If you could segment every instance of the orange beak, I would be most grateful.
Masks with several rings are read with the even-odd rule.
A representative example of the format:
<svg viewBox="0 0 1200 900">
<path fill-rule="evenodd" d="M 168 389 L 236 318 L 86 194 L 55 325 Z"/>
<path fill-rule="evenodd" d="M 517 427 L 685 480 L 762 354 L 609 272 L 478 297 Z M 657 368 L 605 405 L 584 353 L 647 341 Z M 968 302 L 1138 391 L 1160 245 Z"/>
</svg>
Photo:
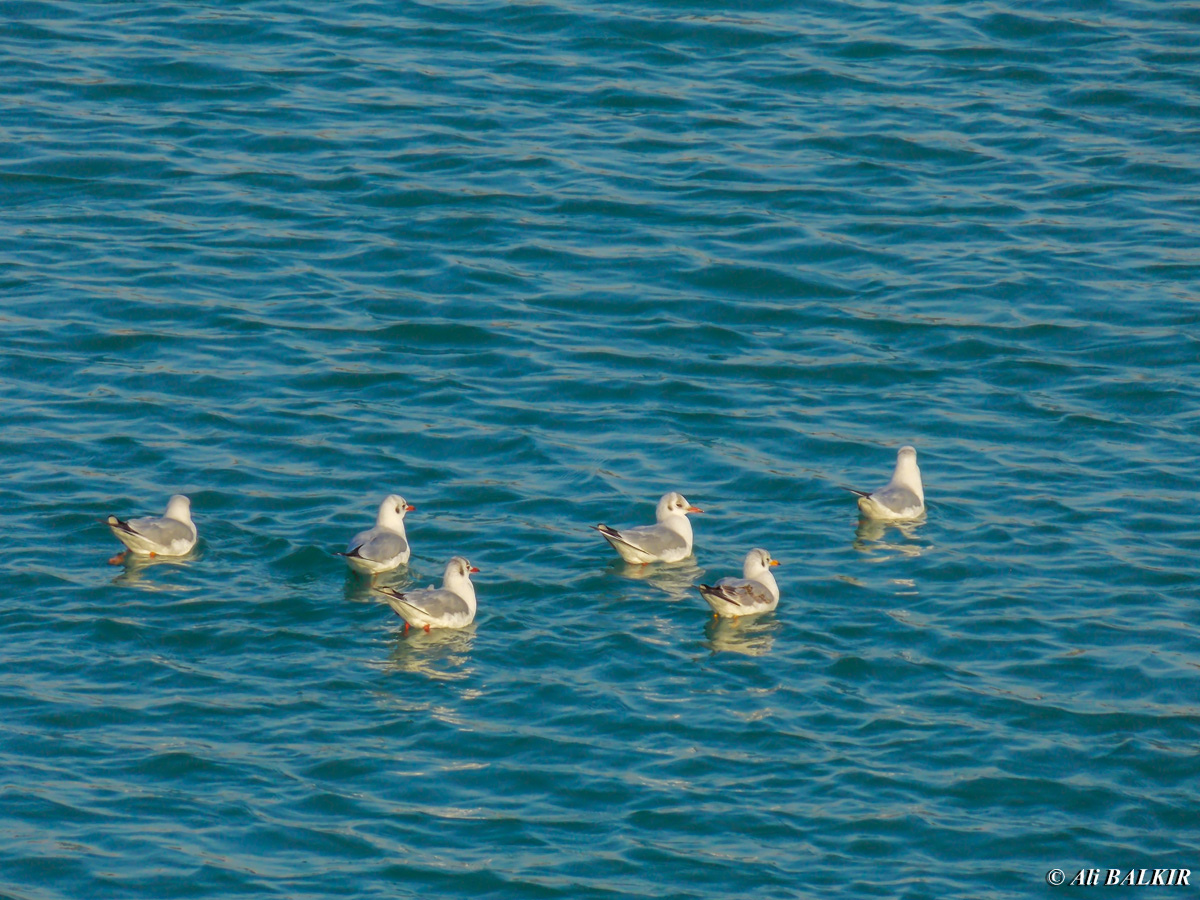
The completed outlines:
<svg viewBox="0 0 1200 900">
<path fill-rule="evenodd" d="M 687 511 L 689 513 L 703 513 L 703 510 L 694 506 L 690 506 Z"/>
<path fill-rule="evenodd" d="M 405 510 L 409 512 L 414 511 L 415 511 L 416 507 L 415 506 L 410 504 L 405 507 Z"/>
<path fill-rule="evenodd" d="M 769 564 L 769 565 L 773 566 L 777 566 L 781 564 L 780 563 L 777 559 L 772 559 Z"/>
</svg>

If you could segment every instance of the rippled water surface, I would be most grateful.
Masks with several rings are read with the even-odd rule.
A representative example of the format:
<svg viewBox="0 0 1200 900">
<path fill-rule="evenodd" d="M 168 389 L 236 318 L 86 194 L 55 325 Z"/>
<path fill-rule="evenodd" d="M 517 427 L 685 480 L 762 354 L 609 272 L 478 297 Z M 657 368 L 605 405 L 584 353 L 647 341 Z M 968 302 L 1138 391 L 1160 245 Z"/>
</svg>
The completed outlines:
<svg viewBox="0 0 1200 900">
<path fill-rule="evenodd" d="M 1193 3 L 764 3 L 748 12 L 690 2 L 297 3 L 10 3 L 0 33 L 0 387 L 4 478 L 0 484 L 0 896 L 14 900 L 97 897 L 1025 897 L 1047 893 L 1048 870 L 1200 867 L 1200 642 L 1197 436 L 1200 429 L 1200 7 Z M 478 565 L 479 618 L 462 633 L 411 632 L 335 554 L 391 491 L 407 497 L 414 558 L 390 583 L 426 585 L 455 553 Z M 695 559 L 676 566 L 625 567 L 589 526 L 643 524 L 671 488 L 699 506 Z M 109 567 L 117 545 L 101 518 L 160 513 L 174 491 L 190 495 L 202 542 L 190 559 Z M 730 573 L 756 545 L 779 558 L 780 609 L 759 619 L 714 622 L 693 586 Z M 848 487 L 881 486 L 903 443 L 917 446 L 930 506 L 925 521 L 902 527 L 861 524 Z"/>
</svg>

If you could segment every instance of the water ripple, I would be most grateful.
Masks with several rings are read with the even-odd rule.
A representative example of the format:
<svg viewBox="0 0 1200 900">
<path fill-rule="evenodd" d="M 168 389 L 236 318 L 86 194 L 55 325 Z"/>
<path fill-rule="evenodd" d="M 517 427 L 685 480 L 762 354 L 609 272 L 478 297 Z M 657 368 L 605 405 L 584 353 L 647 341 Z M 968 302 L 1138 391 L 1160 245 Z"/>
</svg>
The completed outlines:
<svg viewBox="0 0 1200 900">
<path fill-rule="evenodd" d="M 1 608 L 4 799 L 0 892 L 17 896 L 417 896 L 1026 896 L 1053 866 L 1183 866 L 1193 845 L 1198 623 L 1195 613 L 1196 276 L 1196 11 L 1127 0 L 1090 12 L 1045 5 L 921 7 L 859 2 L 734 12 L 630 0 L 591 10 L 562 3 L 211 7 L 18 3 L 1 43 L 0 282 L 5 290 L 0 564 L 11 588 Z M 478 623 L 460 634 L 413 632 L 334 554 L 390 490 L 411 499 L 412 566 L 391 583 L 428 585 L 455 552 L 480 565 Z M 694 563 L 645 569 L 620 565 L 589 525 L 642 523 L 668 488 L 701 505 Z M 106 566 L 115 548 L 102 517 L 157 512 L 175 490 L 191 496 L 202 542 L 190 559 Z M 780 610 L 753 621 L 713 620 L 694 588 L 761 544 L 782 560 Z M 876 487 L 907 442 L 918 445 L 931 508 L 925 521 L 898 526 L 859 523 L 848 487 Z"/>
</svg>

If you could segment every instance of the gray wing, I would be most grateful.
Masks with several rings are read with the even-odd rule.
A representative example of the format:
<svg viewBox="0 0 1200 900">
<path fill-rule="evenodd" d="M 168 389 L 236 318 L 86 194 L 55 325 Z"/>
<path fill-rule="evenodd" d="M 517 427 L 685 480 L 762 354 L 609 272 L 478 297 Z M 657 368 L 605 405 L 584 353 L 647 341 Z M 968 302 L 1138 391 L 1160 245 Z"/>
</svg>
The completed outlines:
<svg viewBox="0 0 1200 900">
<path fill-rule="evenodd" d="M 405 538 L 394 532 L 385 531 L 376 534 L 355 546 L 355 542 L 351 542 L 346 555 L 360 557 L 364 559 L 381 562 L 393 559 L 408 549 L 408 544 Z"/>
<path fill-rule="evenodd" d="M 899 513 L 921 507 L 921 501 L 913 491 L 905 487 L 890 485 L 868 495 L 871 499 L 895 513 Z"/>
<path fill-rule="evenodd" d="M 612 537 L 652 555 L 659 556 L 671 550 L 685 550 L 687 546 L 685 539 L 675 531 L 661 525 L 652 525 L 619 530 L 613 529 L 601 530 L 606 537 Z"/>
<path fill-rule="evenodd" d="M 146 540 L 168 548 L 174 541 L 190 541 L 193 536 L 192 530 L 184 523 L 174 519 L 163 517 L 141 517 L 122 522 L 118 521 L 116 527 L 140 536 Z"/>
<path fill-rule="evenodd" d="M 774 602 L 775 598 L 765 586 L 757 581 L 729 577 L 721 579 L 711 586 L 705 585 L 698 586 L 702 593 L 712 595 L 738 606 L 750 608 L 761 605 L 768 605 Z"/>
<path fill-rule="evenodd" d="M 403 607 L 409 607 L 422 612 L 430 618 L 436 619 L 452 615 L 468 615 L 470 610 L 465 600 L 453 591 L 442 589 L 425 589 L 406 592 L 387 591 L 384 595 L 395 610 L 403 616 Z"/>
</svg>

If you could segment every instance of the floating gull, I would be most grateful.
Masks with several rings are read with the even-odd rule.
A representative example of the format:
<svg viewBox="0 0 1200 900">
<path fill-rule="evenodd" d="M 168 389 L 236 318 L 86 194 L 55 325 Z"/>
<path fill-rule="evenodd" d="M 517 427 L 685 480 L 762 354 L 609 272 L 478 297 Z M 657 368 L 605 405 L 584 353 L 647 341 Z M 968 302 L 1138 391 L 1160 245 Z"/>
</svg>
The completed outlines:
<svg viewBox="0 0 1200 900">
<path fill-rule="evenodd" d="M 407 540 L 403 520 L 406 512 L 415 510 L 400 495 L 391 494 L 379 506 L 376 527 L 356 534 L 348 546 L 346 552 L 337 554 L 346 558 L 349 565 L 357 571 L 372 575 L 392 570 L 409 561 L 411 549 Z"/>
<path fill-rule="evenodd" d="M 713 585 L 698 585 L 698 590 L 717 616 L 735 618 L 771 611 L 777 607 L 780 593 L 770 567 L 780 564 L 765 549 L 753 549 L 746 555 L 743 566 L 743 578 L 722 578 Z"/>
<path fill-rule="evenodd" d="M 617 530 L 603 524 L 594 526 L 628 563 L 645 564 L 656 561 L 675 562 L 686 558 L 692 554 L 693 532 L 691 524 L 687 517 L 688 513 L 701 513 L 700 509 L 693 507 L 679 492 L 671 492 L 664 495 L 656 506 L 656 525 Z"/>
<path fill-rule="evenodd" d="M 911 446 L 904 446 L 898 451 L 896 465 L 891 479 L 887 485 L 873 492 L 850 490 L 859 496 L 858 505 L 862 513 L 869 518 L 882 519 L 909 519 L 918 517 L 925 512 L 924 494 L 920 471 L 916 461 L 916 450 Z"/>
<path fill-rule="evenodd" d="M 446 565 L 442 589 L 430 588 L 401 592 L 389 587 L 379 587 L 374 590 L 384 595 L 394 611 L 405 619 L 405 631 L 411 625 L 422 627 L 427 631 L 432 627 L 447 628 L 461 628 L 473 622 L 477 607 L 476 595 L 469 575 L 480 571 L 464 558 L 455 556 Z"/>
<path fill-rule="evenodd" d="M 104 521 L 120 541 L 136 556 L 183 556 L 192 550 L 198 538 L 197 530 L 191 518 L 189 497 L 177 494 L 172 496 L 162 517 L 142 517 L 123 521 L 110 514 Z M 124 552 L 109 560 L 115 565 L 124 561 Z"/>
</svg>

